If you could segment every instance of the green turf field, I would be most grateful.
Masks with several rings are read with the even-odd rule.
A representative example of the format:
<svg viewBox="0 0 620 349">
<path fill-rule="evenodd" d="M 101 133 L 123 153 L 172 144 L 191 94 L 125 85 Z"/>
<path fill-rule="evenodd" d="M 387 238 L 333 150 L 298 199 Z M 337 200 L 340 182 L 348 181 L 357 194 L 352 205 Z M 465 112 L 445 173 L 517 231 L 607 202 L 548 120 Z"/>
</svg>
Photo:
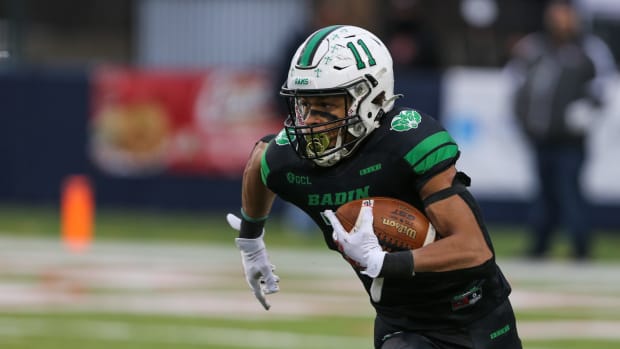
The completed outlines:
<svg viewBox="0 0 620 349">
<path fill-rule="evenodd" d="M 88 314 L 3 314 L 0 318 L 0 325 L 5 326 L 11 324 L 22 329 L 13 329 L 13 333 L 1 340 L 2 348 L 18 349 L 27 348 L 79 348 L 106 349 L 111 347 L 139 349 L 154 348 L 233 348 L 237 349 L 248 348 L 342 348 L 371 348 L 367 339 L 371 330 L 368 325 L 371 319 L 365 318 L 331 317 L 315 317 L 282 321 L 228 320 L 203 318 Z M 537 349 L 609 349 L 618 347 L 619 340 L 593 339 L 571 339 L 561 340 L 524 340 L 524 348 Z"/>
<path fill-rule="evenodd" d="M 85 254 L 69 254 L 59 242 L 59 224 L 56 208 L 5 206 L 0 208 L 0 348 L 18 349 L 43 348 L 125 348 L 130 349 L 153 348 L 288 348 L 371 348 L 372 328 L 372 311 L 357 280 L 340 257 L 324 249 L 320 236 L 301 236 L 288 231 L 276 220 L 269 223 L 267 241 L 271 258 L 281 278 L 281 292 L 269 297 L 273 309 L 266 313 L 254 299 L 243 279 L 238 252 L 231 240 L 234 235 L 220 216 L 127 210 L 102 210 L 97 213 L 96 240 L 91 249 Z M 499 262 L 514 288 L 512 299 L 525 349 L 580 348 L 603 349 L 620 347 L 620 281 L 617 270 L 620 265 L 620 234 L 600 233 L 593 262 L 576 264 L 566 258 L 568 245 L 560 239 L 551 261 L 536 263 L 519 258 L 527 238 L 520 228 L 492 227 Z"/>
</svg>

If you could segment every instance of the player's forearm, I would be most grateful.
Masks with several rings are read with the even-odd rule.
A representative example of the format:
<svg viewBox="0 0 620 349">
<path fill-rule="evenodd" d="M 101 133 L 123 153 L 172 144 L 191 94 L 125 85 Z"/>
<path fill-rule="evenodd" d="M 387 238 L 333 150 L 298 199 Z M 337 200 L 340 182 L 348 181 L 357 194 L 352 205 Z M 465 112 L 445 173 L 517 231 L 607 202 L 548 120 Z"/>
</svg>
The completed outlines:
<svg viewBox="0 0 620 349">
<path fill-rule="evenodd" d="M 455 236 L 443 239 L 419 249 L 413 251 L 414 267 L 414 272 L 438 272 L 463 269 L 477 266 L 482 264 L 489 259 L 492 255 L 488 249 L 477 244 L 470 244 Z"/>
<path fill-rule="evenodd" d="M 478 266 L 492 257 L 492 252 L 488 246 L 473 214 L 465 202 L 459 196 L 455 196 L 435 203 L 427 208 L 427 214 L 438 232 L 443 238 L 433 243 L 414 251 L 415 272 L 431 271 L 444 271 L 460 269 Z"/>
<path fill-rule="evenodd" d="M 263 142 L 259 142 L 254 149 L 246 165 L 243 176 L 242 185 L 242 206 L 244 218 L 249 219 L 261 220 L 267 217 L 270 211 L 276 195 L 268 189 L 263 183 L 261 177 L 261 161 L 262 155 L 266 148 L 267 144 Z"/>
</svg>

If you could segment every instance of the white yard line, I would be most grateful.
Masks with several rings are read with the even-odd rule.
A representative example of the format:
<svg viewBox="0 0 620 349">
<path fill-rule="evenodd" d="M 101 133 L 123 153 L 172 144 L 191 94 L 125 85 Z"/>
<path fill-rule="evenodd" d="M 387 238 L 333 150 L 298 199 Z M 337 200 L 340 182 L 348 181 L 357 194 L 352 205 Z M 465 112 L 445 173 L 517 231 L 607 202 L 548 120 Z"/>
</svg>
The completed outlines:
<svg viewBox="0 0 620 349">
<path fill-rule="evenodd" d="M 586 339 L 609 340 L 620 340 L 620 321 L 587 321 L 565 320 L 560 320 L 556 321 L 534 321 L 520 322 L 518 325 L 518 330 L 521 337 L 529 340 L 560 339 Z"/>
</svg>

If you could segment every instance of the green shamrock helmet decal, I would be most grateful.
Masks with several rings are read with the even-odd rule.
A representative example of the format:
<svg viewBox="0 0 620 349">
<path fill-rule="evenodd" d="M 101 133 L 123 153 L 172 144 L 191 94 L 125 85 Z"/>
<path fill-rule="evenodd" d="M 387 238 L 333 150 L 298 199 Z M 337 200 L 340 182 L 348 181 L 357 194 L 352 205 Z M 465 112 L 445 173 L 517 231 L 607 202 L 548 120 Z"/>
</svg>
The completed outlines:
<svg viewBox="0 0 620 349">
<path fill-rule="evenodd" d="M 275 139 L 275 143 L 278 145 L 282 146 L 290 144 L 290 141 L 287 135 L 286 131 L 287 130 L 283 128 L 277 135 Z M 294 134 L 293 133 L 293 142 L 295 138 Z"/>
<path fill-rule="evenodd" d="M 412 110 L 403 110 L 396 116 L 392 119 L 391 123 L 391 127 L 390 129 L 398 132 L 402 132 L 417 128 L 421 122 L 422 118 L 420 114 L 416 111 Z"/>
</svg>

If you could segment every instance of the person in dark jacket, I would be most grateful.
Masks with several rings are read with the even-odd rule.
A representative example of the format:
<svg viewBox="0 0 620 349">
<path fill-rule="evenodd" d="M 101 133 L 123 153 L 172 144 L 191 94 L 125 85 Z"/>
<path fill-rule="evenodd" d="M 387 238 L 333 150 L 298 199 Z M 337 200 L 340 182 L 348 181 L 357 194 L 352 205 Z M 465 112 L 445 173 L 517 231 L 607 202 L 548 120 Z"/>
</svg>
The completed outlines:
<svg viewBox="0 0 620 349">
<path fill-rule="evenodd" d="M 580 178 L 586 157 L 586 139 L 589 127 L 595 122 L 603 104 L 604 80 L 615 72 L 613 57 L 609 49 L 601 39 L 582 30 L 578 12 L 570 2 L 554 0 L 546 7 L 544 15 L 545 31 L 530 34 L 519 41 L 515 46 L 508 69 L 515 79 L 514 109 L 516 117 L 533 149 L 539 187 L 538 194 L 532 207 L 531 226 L 533 238 L 527 254 L 534 258 L 542 258 L 547 256 L 553 231 L 562 224 L 571 237 L 574 258 L 581 260 L 591 256 L 591 224 L 588 217 L 588 204 L 584 195 Z"/>
</svg>

